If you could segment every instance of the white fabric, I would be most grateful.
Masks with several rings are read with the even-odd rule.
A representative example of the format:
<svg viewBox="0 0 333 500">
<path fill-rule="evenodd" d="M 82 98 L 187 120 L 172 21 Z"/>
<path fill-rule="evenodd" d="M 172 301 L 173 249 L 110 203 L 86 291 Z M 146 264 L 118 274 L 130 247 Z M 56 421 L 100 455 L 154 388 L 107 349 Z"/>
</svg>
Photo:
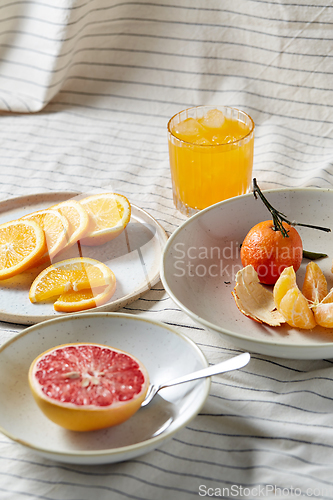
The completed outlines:
<svg viewBox="0 0 333 500">
<path fill-rule="evenodd" d="M 256 122 L 254 174 L 262 188 L 298 187 L 305 186 L 331 188 L 333 180 L 332 79 L 333 6 L 326 0 L 303 2 L 257 0 L 159 1 L 71 0 L 7 0 L 0 5 L 0 105 L 1 109 L 0 146 L 0 199 L 40 192 L 83 191 L 110 186 L 153 215 L 170 234 L 186 219 L 173 207 L 166 135 L 166 121 L 179 110 L 198 104 L 224 104 L 245 109 Z M 282 360 L 254 354 L 250 365 L 241 371 L 214 377 L 210 396 L 203 410 L 190 424 L 157 450 L 129 462 L 95 467 L 71 466 L 44 460 L 0 434 L 0 500 L 16 500 L 30 498 L 52 500 L 194 499 L 203 496 L 256 498 L 298 497 L 333 498 L 332 457 L 333 368 L 331 360 L 315 361 Z M 213 364 L 239 350 L 197 326 L 171 301 L 160 284 L 121 311 L 163 321 L 174 326 L 194 340 Z M 0 340 L 10 338 L 24 327 L 1 323 Z"/>
</svg>

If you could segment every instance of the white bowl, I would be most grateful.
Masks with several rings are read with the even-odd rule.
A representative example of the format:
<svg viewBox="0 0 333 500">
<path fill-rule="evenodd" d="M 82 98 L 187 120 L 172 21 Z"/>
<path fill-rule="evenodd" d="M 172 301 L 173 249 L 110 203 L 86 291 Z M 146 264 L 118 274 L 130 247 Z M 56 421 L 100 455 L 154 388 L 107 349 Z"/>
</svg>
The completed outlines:
<svg viewBox="0 0 333 500">
<path fill-rule="evenodd" d="M 116 347 L 132 354 L 143 362 L 148 371 L 151 382 L 156 383 L 165 382 L 174 378 L 206 367 L 208 364 L 202 352 L 191 340 L 164 324 L 126 314 L 94 312 L 50 320 L 28 328 L 2 346 L 0 350 L 0 431 L 13 440 L 46 458 L 67 463 L 84 464 L 95 464 L 117 462 L 133 458 L 154 449 L 193 419 L 201 409 L 208 395 L 210 387 L 210 379 L 203 379 L 162 390 L 147 407 L 142 408 L 126 422 L 111 428 L 90 432 L 75 432 L 66 430 L 49 421 L 39 409 L 33 399 L 28 383 L 28 372 L 30 364 L 38 354 L 52 347 L 68 342 L 94 342 Z"/>
<path fill-rule="evenodd" d="M 235 284 L 235 274 L 242 267 L 240 257 L 240 246 L 248 231 L 258 222 L 271 219 L 271 215 L 260 199 L 255 199 L 253 194 L 247 194 L 216 204 L 198 213 L 186 221 L 172 234 L 167 243 L 162 257 L 161 280 L 166 290 L 177 305 L 199 324 L 208 330 L 219 333 L 230 343 L 243 349 L 276 357 L 306 359 L 321 359 L 333 356 L 333 330 L 317 327 L 310 331 L 295 329 L 288 326 L 272 327 L 258 323 L 244 316 L 238 309 L 231 294 Z M 329 190 L 305 188 L 266 191 L 265 195 L 274 207 L 285 214 L 289 220 L 333 228 L 333 191 Z M 331 269 L 333 253 L 333 232 L 327 233 L 312 229 L 297 226 L 305 250 L 327 253 L 330 257 L 317 261 L 327 278 L 329 287 L 333 286 Z M 297 273 L 298 285 L 302 286 L 307 260 L 303 259 L 301 267 Z"/>
</svg>

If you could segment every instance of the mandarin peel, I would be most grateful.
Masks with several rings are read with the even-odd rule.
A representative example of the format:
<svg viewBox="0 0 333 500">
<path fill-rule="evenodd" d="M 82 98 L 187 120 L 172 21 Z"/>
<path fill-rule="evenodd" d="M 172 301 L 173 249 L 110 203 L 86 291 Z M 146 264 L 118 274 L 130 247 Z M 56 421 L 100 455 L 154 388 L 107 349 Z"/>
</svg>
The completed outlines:
<svg viewBox="0 0 333 500">
<path fill-rule="evenodd" d="M 265 323 L 271 326 L 279 326 L 286 321 L 284 318 L 276 309 L 274 302 L 273 293 L 260 284 L 257 274 L 252 265 L 250 265 L 237 272 L 236 277 L 236 284 L 233 292 L 232 293 L 238 308 L 244 315 L 260 323 Z"/>
</svg>

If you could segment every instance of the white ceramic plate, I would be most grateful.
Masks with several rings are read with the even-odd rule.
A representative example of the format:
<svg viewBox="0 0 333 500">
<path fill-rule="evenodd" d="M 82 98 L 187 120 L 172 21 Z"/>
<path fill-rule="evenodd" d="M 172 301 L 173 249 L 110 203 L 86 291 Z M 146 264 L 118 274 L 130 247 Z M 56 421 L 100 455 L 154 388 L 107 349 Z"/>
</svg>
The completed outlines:
<svg viewBox="0 0 333 500">
<path fill-rule="evenodd" d="M 239 313 L 231 293 L 235 284 L 235 274 L 242 267 L 239 254 L 241 244 L 248 231 L 260 221 L 271 219 L 270 214 L 260 199 L 256 200 L 251 193 L 215 205 L 196 214 L 175 231 L 166 245 L 162 260 L 161 277 L 163 285 L 175 303 L 198 323 L 209 330 L 222 334 L 226 340 L 243 349 L 272 356 L 296 359 L 320 359 L 333 357 L 333 330 L 317 327 L 311 331 L 300 330 L 285 326 L 275 328 L 257 323 Z M 329 287 L 333 287 L 333 276 L 331 270 L 333 254 L 333 190 L 327 190 L 306 188 L 294 190 L 274 190 L 265 192 L 270 203 L 278 210 L 284 213 L 288 219 L 303 223 L 328 227 L 332 229 L 331 234 L 297 226 L 305 250 L 327 253 L 329 257 L 317 261 L 327 278 Z M 304 259 L 297 275 L 298 285 L 302 285 L 308 260 Z"/>
<path fill-rule="evenodd" d="M 148 371 L 150 379 L 155 384 L 208 366 L 206 359 L 198 347 L 190 340 L 173 329 L 161 323 L 120 313 L 86 313 L 74 316 L 58 318 L 32 326 L 3 345 L 0 351 L 0 431 L 12 439 L 47 458 L 61 462 L 81 464 L 95 464 L 116 462 L 130 459 L 154 449 L 193 419 L 201 409 L 208 395 L 210 387 L 210 379 L 205 379 L 162 390 L 147 407 L 141 409 L 125 423 L 103 430 L 84 433 L 68 431 L 49 421 L 38 408 L 32 397 L 28 384 L 28 372 L 30 364 L 38 354 L 52 347 L 69 342 L 94 342 L 109 345 L 129 352 L 142 361 Z"/>
<path fill-rule="evenodd" d="M 114 240 L 100 246 L 93 247 L 81 246 L 82 255 L 102 261 L 112 269 L 116 276 L 117 282 L 116 290 L 109 302 L 94 309 L 94 311 L 115 311 L 134 301 L 158 282 L 162 251 L 167 240 L 167 236 L 163 228 L 148 213 L 132 204 L 132 214 L 130 222 L 123 233 Z M 46 303 L 31 304 L 28 295 L 31 283 L 44 267 L 38 267 L 0 283 L 0 320 L 29 325 L 69 313 L 60 313 L 55 311 L 52 303 Z M 49 207 L 62 201 L 75 197 L 78 193 L 63 192 L 59 193 L 47 193 L 15 198 L 0 202 L 0 224 L 10 220 L 16 219 L 31 212 Z M 68 252 L 56 258 L 57 260 L 79 256 L 79 249 L 75 244 Z"/>
</svg>

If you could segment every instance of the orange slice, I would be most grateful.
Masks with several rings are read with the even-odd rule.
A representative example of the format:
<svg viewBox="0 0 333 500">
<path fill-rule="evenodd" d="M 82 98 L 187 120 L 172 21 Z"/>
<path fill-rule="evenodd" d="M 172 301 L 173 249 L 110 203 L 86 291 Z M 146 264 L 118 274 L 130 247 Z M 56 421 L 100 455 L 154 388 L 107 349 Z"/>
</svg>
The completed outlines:
<svg viewBox="0 0 333 500">
<path fill-rule="evenodd" d="M 111 284 L 103 287 L 85 289 L 78 291 L 70 291 L 60 295 L 54 304 L 54 310 L 61 312 L 75 312 L 96 307 L 104 304 L 113 296 L 115 289 L 115 282 Z"/>
<path fill-rule="evenodd" d="M 46 261 L 48 257 L 51 261 L 55 255 L 66 245 L 69 226 L 67 219 L 56 210 L 45 209 L 47 210 L 43 210 L 34 212 L 23 217 L 23 220 L 33 220 L 43 229 L 45 234 L 47 247 L 47 251 L 42 258 L 42 261 Z"/>
<path fill-rule="evenodd" d="M 311 304 L 317 305 L 327 296 L 328 292 L 327 282 L 325 277 L 323 273 L 317 263 L 311 261 L 307 266 L 302 291 L 303 294 Z"/>
<path fill-rule="evenodd" d="M 74 200 L 68 200 L 53 206 L 49 208 L 53 210 L 57 210 L 60 214 L 66 218 L 69 224 L 67 239 L 67 248 L 74 244 L 87 232 L 89 223 L 89 216 L 87 212 L 84 208 L 78 201 Z"/>
<path fill-rule="evenodd" d="M 89 214 L 90 219 L 90 223 L 87 235 L 79 241 L 84 245 L 93 246 L 103 244 L 117 237 L 125 228 L 130 221 L 131 213 L 130 203 L 126 197 L 116 193 L 103 193 L 90 196 L 79 201 Z"/>
<path fill-rule="evenodd" d="M 295 272 L 292 266 L 290 266 L 283 271 L 274 286 L 273 293 L 275 304 L 277 309 L 284 317 L 289 325 L 296 328 L 307 329 L 311 329 L 315 327 L 316 323 L 313 312 L 311 310 L 308 302 L 297 286 Z"/>
<path fill-rule="evenodd" d="M 116 283 L 116 279 L 114 274 L 109 267 L 103 263 L 93 259 L 84 257 L 69 259 L 55 263 L 43 270 L 35 279 L 30 288 L 29 297 L 32 303 L 44 301 L 53 297 L 57 297 L 62 296 L 57 306 L 61 310 L 79 310 L 87 308 L 88 300 L 91 305 L 93 301 L 99 304 L 109 299 L 115 291 Z M 80 292 L 83 290 L 89 291 L 76 295 L 66 295 L 66 293 Z M 96 304 L 88 306 L 94 308 Z"/>
<path fill-rule="evenodd" d="M 0 279 L 7 279 L 22 272 L 38 261 L 45 252 L 46 248 L 45 236 L 43 231 L 37 223 L 31 220 L 14 220 L 0 225 Z"/>
</svg>

